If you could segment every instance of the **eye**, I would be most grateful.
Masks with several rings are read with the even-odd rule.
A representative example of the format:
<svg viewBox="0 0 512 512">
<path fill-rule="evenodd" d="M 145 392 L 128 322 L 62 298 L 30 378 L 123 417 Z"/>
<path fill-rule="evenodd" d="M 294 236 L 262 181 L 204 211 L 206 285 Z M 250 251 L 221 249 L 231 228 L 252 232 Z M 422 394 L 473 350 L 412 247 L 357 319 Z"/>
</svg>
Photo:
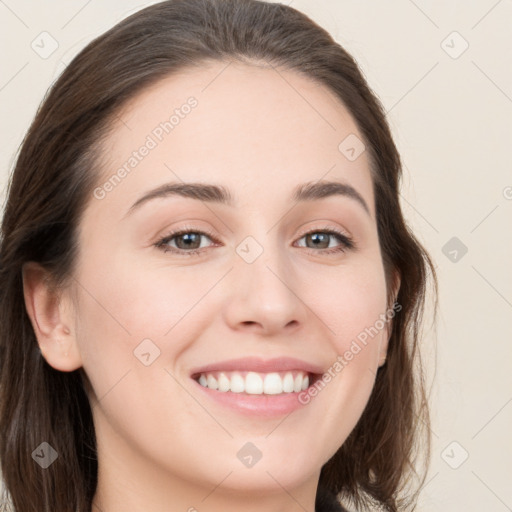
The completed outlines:
<svg viewBox="0 0 512 512">
<path fill-rule="evenodd" d="M 314 247 L 313 253 L 318 253 L 329 254 L 343 252 L 354 248 L 355 244 L 352 238 L 345 234 L 335 229 L 331 229 L 315 230 L 310 231 L 303 235 L 299 240 L 306 239 L 306 245 L 309 240 L 312 244 L 312 246 L 306 246 L 309 248 Z M 330 241 L 335 237 L 340 243 L 340 245 L 334 247 L 330 246 Z M 319 251 L 315 249 L 320 249 Z"/>
<path fill-rule="evenodd" d="M 183 229 L 176 231 L 170 233 L 156 243 L 155 246 L 166 252 L 180 253 L 189 256 L 199 254 L 204 246 L 201 246 L 201 242 L 202 236 L 217 241 L 213 238 L 213 234 L 206 231 L 195 230 L 192 228 L 183 228 Z M 175 246 L 171 245 L 174 240 Z"/>
<path fill-rule="evenodd" d="M 167 235 L 154 244 L 158 248 L 166 252 L 171 252 L 180 255 L 188 256 L 199 255 L 205 247 L 201 242 L 204 237 L 218 243 L 213 234 L 207 231 L 199 230 L 192 228 L 182 228 Z M 299 247 L 305 247 L 315 254 L 328 254 L 344 252 L 354 248 L 355 244 L 352 238 L 336 229 L 332 229 L 313 230 L 304 234 L 299 240 L 306 239 L 307 242 L 311 242 L 310 246 L 299 245 Z M 338 240 L 339 245 L 332 247 L 330 243 L 333 238 Z"/>
</svg>

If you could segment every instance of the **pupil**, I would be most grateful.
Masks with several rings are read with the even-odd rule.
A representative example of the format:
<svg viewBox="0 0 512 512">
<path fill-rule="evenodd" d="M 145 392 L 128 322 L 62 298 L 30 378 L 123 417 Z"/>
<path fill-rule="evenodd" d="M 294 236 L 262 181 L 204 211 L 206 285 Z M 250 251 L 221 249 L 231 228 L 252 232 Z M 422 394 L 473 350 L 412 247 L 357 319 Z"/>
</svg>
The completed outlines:
<svg viewBox="0 0 512 512">
<path fill-rule="evenodd" d="M 328 238 L 327 234 L 323 233 L 318 233 L 310 235 L 312 238 L 314 243 L 317 247 L 322 244 L 322 240 L 320 240 L 320 238 L 324 238 L 323 243 L 324 241 L 324 245 L 327 240 L 327 246 L 328 244 Z M 325 248 L 325 246 L 321 247 L 324 248 Z"/>
<path fill-rule="evenodd" d="M 199 238 L 198 234 L 196 233 L 187 233 L 189 234 L 184 234 L 177 238 L 182 240 L 185 242 L 184 246 L 190 248 L 190 246 L 194 244 L 194 237 L 196 240 L 195 239 L 196 243 Z"/>
</svg>

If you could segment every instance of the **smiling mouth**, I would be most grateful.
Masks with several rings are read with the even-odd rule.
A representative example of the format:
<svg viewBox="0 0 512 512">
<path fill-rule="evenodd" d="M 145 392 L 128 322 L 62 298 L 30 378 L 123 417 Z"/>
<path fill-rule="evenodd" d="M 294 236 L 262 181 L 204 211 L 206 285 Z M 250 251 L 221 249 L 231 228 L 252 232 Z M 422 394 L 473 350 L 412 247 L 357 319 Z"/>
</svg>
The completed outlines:
<svg viewBox="0 0 512 512">
<path fill-rule="evenodd" d="M 296 393 L 304 391 L 318 379 L 320 375 L 300 370 L 289 370 L 287 371 L 262 373 L 264 372 L 242 371 L 214 371 L 195 374 L 191 377 L 198 382 L 203 387 L 225 393 L 242 393 L 252 395 L 278 395 L 290 393 Z"/>
</svg>

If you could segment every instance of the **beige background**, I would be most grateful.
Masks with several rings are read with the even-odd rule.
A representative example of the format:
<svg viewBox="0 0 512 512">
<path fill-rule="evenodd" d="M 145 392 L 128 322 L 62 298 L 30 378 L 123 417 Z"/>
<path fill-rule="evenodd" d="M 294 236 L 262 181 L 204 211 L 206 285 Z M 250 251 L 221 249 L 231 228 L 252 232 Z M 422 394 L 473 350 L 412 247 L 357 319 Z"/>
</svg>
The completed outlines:
<svg viewBox="0 0 512 512">
<path fill-rule="evenodd" d="M 494 511 L 512 510 L 512 379 L 509 372 L 512 361 L 512 223 L 512 0 L 482 0 L 471 2 L 392 1 L 294 0 L 290 4 L 308 15 L 328 30 L 355 57 L 388 112 L 388 118 L 404 162 L 403 207 L 408 220 L 435 260 L 440 280 L 440 311 L 438 329 L 425 332 L 425 355 L 430 362 L 433 450 L 431 469 L 418 508 L 419 512 Z M 48 86 L 80 48 L 128 14 L 152 2 L 132 1 L 56 0 L 44 2 L 4 0 L 0 2 L 0 111 L 1 126 L 0 187 L 2 194 L 19 144 Z M 31 48 L 46 38 L 45 48 L 52 49 L 47 31 L 58 44 L 56 51 L 45 59 Z M 448 243 L 454 236 L 468 248 L 466 254 Z"/>
</svg>

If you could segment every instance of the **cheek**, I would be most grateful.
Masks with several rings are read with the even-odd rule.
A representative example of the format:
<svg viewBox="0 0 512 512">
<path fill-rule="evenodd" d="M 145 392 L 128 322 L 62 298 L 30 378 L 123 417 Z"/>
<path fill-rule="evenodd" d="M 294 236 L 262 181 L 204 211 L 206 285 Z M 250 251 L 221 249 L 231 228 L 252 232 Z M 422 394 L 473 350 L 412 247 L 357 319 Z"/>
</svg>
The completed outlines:
<svg viewBox="0 0 512 512">
<path fill-rule="evenodd" d="M 314 310 L 324 325 L 328 326 L 327 334 L 331 351 L 331 363 L 313 392 L 303 396 L 304 402 L 314 401 L 318 397 L 326 398 L 331 405 L 325 409 L 327 424 L 342 426 L 337 432 L 340 443 L 355 425 L 365 406 L 373 388 L 382 344 L 386 342 L 389 315 L 386 310 L 386 285 L 384 271 L 379 259 L 375 258 L 365 264 L 343 267 L 323 278 L 319 276 L 315 279 L 317 291 L 309 296 Z"/>
<path fill-rule="evenodd" d="M 92 260 L 81 266 L 77 279 L 79 283 L 79 314 L 77 320 L 78 340 L 84 368 L 90 379 L 98 396 L 107 391 L 129 370 L 142 378 L 148 377 L 144 363 L 149 359 L 152 367 L 160 367 L 161 371 L 180 356 L 194 340 L 199 339 L 208 322 L 212 319 L 212 303 L 202 300 L 222 275 L 223 271 L 205 271 L 202 277 L 198 279 L 198 271 L 191 268 L 171 268 L 145 266 L 113 254 L 108 264 L 101 265 Z"/>
<path fill-rule="evenodd" d="M 386 326 L 382 319 L 386 311 L 386 283 L 383 267 L 377 253 L 374 257 L 358 261 L 352 265 L 344 265 L 334 269 L 328 268 L 316 273 L 302 289 L 301 294 L 311 304 L 311 308 L 328 328 L 327 333 L 338 354 L 343 354 L 352 348 L 361 358 L 370 357 L 367 353 L 372 351 L 374 347 L 379 345 L 375 342 L 385 336 Z M 359 351 L 353 345 L 354 340 L 366 349 Z"/>
<path fill-rule="evenodd" d="M 88 329 L 101 331 L 103 339 L 107 336 L 112 340 L 130 339 L 134 343 L 145 338 L 158 339 L 164 337 L 193 310 L 218 277 L 206 274 L 199 280 L 197 270 L 183 270 L 179 268 L 153 268 L 130 264 L 129 259 L 120 259 L 105 267 L 113 270 L 98 271 L 84 267 L 78 279 L 83 283 L 82 292 L 81 316 L 88 324 Z"/>
<path fill-rule="evenodd" d="M 169 363 L 179 358 L 190 342 L 199 336 L 199 327 L 186 316 L 210 286 L 207 282 L 191 288 L 187 280 L 172 281 L 170 271 L 164 280 L 165 269 L 160 272 L 130 265 L 128 259 L 120 259 L 108 266 L 116 271 L 101 271 L 107 267 L 83 265 L 77 278 L 81 284 L 77 336 L 85 370 L 93 389 L 93 405 L 98 405 L 97 414 L 100 427 L 105 434 L 111 428 L 137 446 L 141 438 L 151 440 L 146 448 L 154 451 L 155 458 L 160 446 L 173 446 L 173 436 L 184 437 L 180 425 L 191 424 L 187 417 L 193 405 L 190 397 L 168 372 Z M 179 326 L 179 338 L 172 332 L 175 325 Z M 174 407 L 176 403 L 189 405 L 187 407 Z M 161 429 L 162 423 L 168 426 Z M 157 419 L 163 421 L 147 421 Z"/>
</svg>

